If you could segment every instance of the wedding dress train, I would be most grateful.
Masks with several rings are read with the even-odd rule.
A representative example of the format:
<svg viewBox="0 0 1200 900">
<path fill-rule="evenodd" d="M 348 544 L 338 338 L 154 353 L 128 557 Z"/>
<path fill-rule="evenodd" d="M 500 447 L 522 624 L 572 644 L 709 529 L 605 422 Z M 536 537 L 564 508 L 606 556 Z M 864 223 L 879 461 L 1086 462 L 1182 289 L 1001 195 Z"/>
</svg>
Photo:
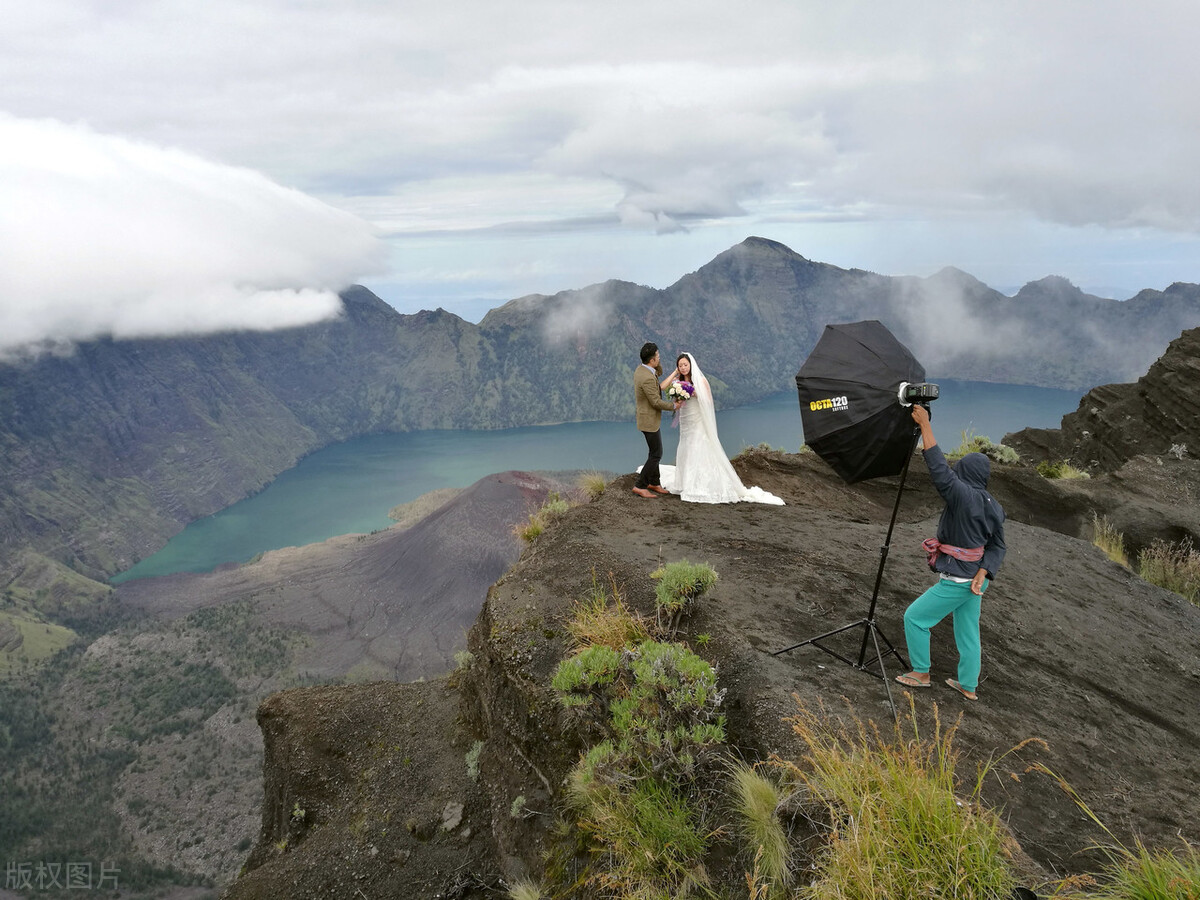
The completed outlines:
<svg viewBox="0 0 1200 900">
<path fill-rule="evenodd" d="M 680 436 L 675 466 L 660 465 L 661 486 L 689 502 L 714 503 L 756 502 L 783 506 L 782 499 L 757 487 L 744 486 L 726 455 L 718 437 L 711 388 L 695 361 L 689 354 L 692 366 L 691 379 L 696 392 L 678 411 Z"/>
</svg>

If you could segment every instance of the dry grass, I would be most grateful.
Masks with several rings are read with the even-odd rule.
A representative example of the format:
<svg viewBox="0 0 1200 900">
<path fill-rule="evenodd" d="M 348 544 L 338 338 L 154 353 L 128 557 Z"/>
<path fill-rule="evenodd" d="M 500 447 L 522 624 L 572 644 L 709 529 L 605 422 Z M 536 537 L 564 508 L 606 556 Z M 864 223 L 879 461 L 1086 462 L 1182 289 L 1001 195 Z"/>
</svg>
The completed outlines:
<svg viewBox="0 0 1200 900">
<path fill-rule="evenodd" d="M 605 477 L 602 472 L 590 471 L 580 475 L 577 483 L 579 487 L 590 500 L 594 501 L 604 494 L 607 486 L 607 482 Z"/>
<path fill-rule="evenodd" d="M 1179 594 L 1192 603 L 1200 606 L 1200 552 L 1193 547 L 1192 541 L 1188 538 L 1177 544 L 1156 541 L 1139 556 L 1139 574 L 1144 580 Z"/>
<path fill-rule="evenodd" d="M 1124 544 L 1124 535 L 1113 526 L 1105 516 L 1099 516 L 1093 512 L 1093 536 L 1092 543 L 1103 551 L 1109 559 L 1127 568 L 1130 567 L 1127 553 Z"/>
<path fill-rule="evenodd" d="M 587 597 L 575 603 L 574 614 L 565 627 L 574 639 L 578 650 L 595 645 L 605 646 L 618 651 L 627 646 L 636 645 L 651 637 L 650 627 L 643 617 L 625 605 L 615 579 L 611 574 L 607 592 L 593 571 L 592 588 Z"/>
<path fill-rule="evenodd" d="M 540 885 L 536 882 L 528 880 L 521 880 L 516 882 L 509 888 L 508 893 L 509 900 L 541 900 L 544 896 Z"/>
<path fill-rule="evenodd" d="M 957 724 L 945 729 L 936 715 L 933 735 L 921 737 L 913 711 L 889 734 L 852 716 L 853 727 L 838 725 L 821 710 L 813 711 L 801 704 L 799 714 L 788 721 L 810 749 L 803 761 L 783 764 L 828 811 L 830 823 L 827 847 L 820 857 L 808 897 L 814 900 L 864 900 L 877 897 L 954 897 L 963 900 L 989 900 L 1010 895 L 1016 879 L 1012 861 L 1014 845 L 995 813 L 981 805 L 980 788 L 989 767 L 980 767 L 973 780 L 964 783 L 957 771 L 960 760 L 954 741 Z"/>
</svg>

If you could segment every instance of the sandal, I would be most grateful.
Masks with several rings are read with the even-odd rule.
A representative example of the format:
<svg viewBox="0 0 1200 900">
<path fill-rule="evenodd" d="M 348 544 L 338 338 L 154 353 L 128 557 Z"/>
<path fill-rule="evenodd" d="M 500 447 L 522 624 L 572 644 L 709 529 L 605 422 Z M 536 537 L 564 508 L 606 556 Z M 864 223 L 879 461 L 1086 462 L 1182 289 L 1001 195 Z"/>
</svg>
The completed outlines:
<svg viewBox="0 0 1200 900">
<path fill-rule="evenodd" d="M 976 693 L 966 689 L 958 682 L 954 679 L 947 679 L 946 684 L 956 690 L 969 701 L 977 701 L 978 697 Z"/>
<path fill-rule="evenodd" d="M 923 681 L 915 677 L 913 673 L 908 673 L 896 676 L 895 680 L 899 683 L 906 686 L 916 688 L 927 688 L 931 687 L 931 681 Z"/>
</svg>

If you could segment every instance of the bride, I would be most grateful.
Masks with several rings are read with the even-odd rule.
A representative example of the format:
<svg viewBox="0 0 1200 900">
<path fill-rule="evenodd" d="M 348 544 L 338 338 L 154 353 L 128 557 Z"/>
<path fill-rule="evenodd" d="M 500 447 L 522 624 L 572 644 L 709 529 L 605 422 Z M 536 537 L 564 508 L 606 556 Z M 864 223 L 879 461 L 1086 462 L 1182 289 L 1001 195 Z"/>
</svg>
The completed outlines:
<svg viewBox="0 0 1200 900">
<path fill-rule="evenodd" d="M 680 435 L 675 466 L 660 466 L 662 486 L 672 493 L 679 494 L 684 501 L 707 503 L 731 503 L 743 501 L 783 505 L 782 499 L 757 487 L 745 487 L 728 459 L 718 437 L 712 393 L 709 383 L 691 354 L 683 353 L 678 356 L 676 369 L 659 386 L 666 391 L 675 381 L 690 382 L 695 390 L 693 396 L 682 404 L 678 412 Z"/>
</svg>

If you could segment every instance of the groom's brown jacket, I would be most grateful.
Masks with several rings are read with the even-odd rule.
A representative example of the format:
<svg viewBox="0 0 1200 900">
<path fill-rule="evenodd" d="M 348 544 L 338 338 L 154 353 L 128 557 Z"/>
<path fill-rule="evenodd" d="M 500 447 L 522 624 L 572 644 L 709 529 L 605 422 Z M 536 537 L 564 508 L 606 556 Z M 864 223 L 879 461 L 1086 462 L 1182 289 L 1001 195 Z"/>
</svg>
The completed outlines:
<svg viewBox="0 0 1200 900">
<path fill-rule="evenodd" d="M 661 411 L 672 410 L 675 403 L 662 398 L 658 383 L 657 376 L 644 365 L 639 364 L 635 370 L 633 379 L 636 403 L 636 418 L 637 430 L 645 432 L 655 432 L 661 428 Z"/>
</svg>

